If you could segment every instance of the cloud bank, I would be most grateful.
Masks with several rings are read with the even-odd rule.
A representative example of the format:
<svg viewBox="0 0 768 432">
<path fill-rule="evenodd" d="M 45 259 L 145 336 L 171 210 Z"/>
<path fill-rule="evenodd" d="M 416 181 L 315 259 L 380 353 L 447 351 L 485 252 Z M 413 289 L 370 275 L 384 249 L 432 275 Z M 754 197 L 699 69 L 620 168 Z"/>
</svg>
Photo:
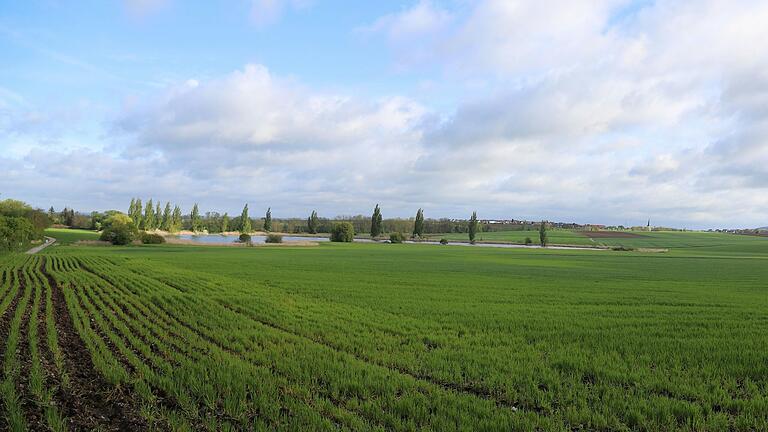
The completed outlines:
<svg viewBox="0 0 768 432">
<path fill-rule="evenodd" d="M 639 224 L 650 218 L 656 223 L 685 227 L 764 226 L 768 217 L 768 53 L 759 42 L 768 39 L 768 3 L 755 1 L 644 2 L 610 1 L 539 2 L 487 0 L 470 3 L 440 4 L 425 0 L 357 28 L 371 38 L 383 38 L 398 66 L 413 71 L 438 68 L 439 88 L 454 87 L 460 102 L 449 112 L 431 109 L 428 98 L 394 94 L 383 98 L 365 98 L 343 90 L 325 91 L 273 73 L 265 65 L 251 64 L 223 76 L 177 83 L 123 106 L 111 118 L 103 139 L 111 143 L 104 150 L 34 151 L 18 157 L 0 156 L 0 168 L 8 173 L 0 184 L 7 191 L 37 191 L 42 181 L 51 186 L 50 196 L 78 197 L 84 206 L 103 201 L 110 206 L 122 205 L 134 195 L 200 203 L 206 208 L 234 211 L 246 201 L 272 207 L 277 215 L 302 216 L 315 207 L 327 215 L 360 213 L 381 202 L 386 216 L 410 216 L 419 207 L 427 208 L 427 216 L 463 217 L 476 208 L 482 216 L 625 224 Z M 14 121 L 0 121 L 0 133 L 18 140 L 26 133 Z M 255 2 L 263 17 L 269 7 L 291 7 L 275 2 Z M 64 183 L 78 185 L 65 193 Z"/>
</svg>

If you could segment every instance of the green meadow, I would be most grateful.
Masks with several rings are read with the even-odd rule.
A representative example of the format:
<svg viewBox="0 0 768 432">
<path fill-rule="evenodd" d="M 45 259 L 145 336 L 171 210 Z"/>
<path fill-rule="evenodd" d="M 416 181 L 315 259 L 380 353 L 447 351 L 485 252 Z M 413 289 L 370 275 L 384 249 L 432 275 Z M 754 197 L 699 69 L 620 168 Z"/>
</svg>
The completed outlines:
<svg viewBox="0 0 768 432">
<path fill-rule="evenodd" d="M 14 342 L 4 353 L 6 389 L 37 375 L 40 392 L 3 393 L 6 422 L 23 430 L 41 424 L 108 429 L 114 425 L 84 418 L 68 405 L 66 395 L 85 386 L 76 370 L 92 365 L 102 384 L 94 394 L 118 389 L 129 426 L 165 430 L 648 430 L 768 430 L 768 239 L 709 233 L 647 233 L 647 238 L 598 239 L 635 247 L 669 248 L 665 253 L 569 250 L 504 249 L 408 244 L 323 244 L 312 247 L 229 247 L 170 245 L 119 247 L 53 246 L 33 257 L 1 257 L 0 311 Z M 32 314 L 41 317 L 39 330 L 13 318 Z"/>
</svg>

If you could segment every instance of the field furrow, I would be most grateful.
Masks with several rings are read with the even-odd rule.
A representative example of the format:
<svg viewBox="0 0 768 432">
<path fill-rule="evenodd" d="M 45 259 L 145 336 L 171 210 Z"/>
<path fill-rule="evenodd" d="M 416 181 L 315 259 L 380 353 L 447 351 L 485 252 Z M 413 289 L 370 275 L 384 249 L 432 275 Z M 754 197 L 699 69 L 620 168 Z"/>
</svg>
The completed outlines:
<svg viewBox="0 0 768 432">
<path fill-rule="evenodd" d="M 58 397 L 62 406 L 61 411 L 69 427 L 73 430 L 145 430 L 146 426 L 141 416 L 137 415 L 132 397 L 122 388 L 114 388 L 100 372 L 93 358 L 101 353 L 92 345 L 90 350 L 81 338 L 81 334 L 87 334 L 83 325 L 76 322 L 77 317 L 72 317 L 66 301 L 64 291 L 72 289 L 60 286 L 49 270 L 49 265 L 54 268 L 62 269 L 62 262 L 54 257 L 47 257 L 41 264 L 41 271 L 46 278 L 51 289 L 52 312 L 58 344 L 61 348 L 61 362 L 64 369 L 63 374 L 67 377 L 66 384 L 62 386 Z"/>
</svg>

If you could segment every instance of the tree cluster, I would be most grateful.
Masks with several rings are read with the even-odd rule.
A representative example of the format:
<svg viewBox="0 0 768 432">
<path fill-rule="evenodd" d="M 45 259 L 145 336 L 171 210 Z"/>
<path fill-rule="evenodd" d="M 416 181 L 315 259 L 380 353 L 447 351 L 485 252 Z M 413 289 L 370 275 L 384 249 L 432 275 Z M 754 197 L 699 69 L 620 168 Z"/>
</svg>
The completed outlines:
<svg viewBox="0 0 768 432">
<path fill-rule="evenodd" d="M 23 202 L 11 199 L 0 201 L 0 251 L 10 251 L 19 250 L 27 246 L 31 241 L 42 239 L 44 229 L 50 226 L 51 222 L 47 214 L 42 210 L 35 209 Z"/>
</svg>

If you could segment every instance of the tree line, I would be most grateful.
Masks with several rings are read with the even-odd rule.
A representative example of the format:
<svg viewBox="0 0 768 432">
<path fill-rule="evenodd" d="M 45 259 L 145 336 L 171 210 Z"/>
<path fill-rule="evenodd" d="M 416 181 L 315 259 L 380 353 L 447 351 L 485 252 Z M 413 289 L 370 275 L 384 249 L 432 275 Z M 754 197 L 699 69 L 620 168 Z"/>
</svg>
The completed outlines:
<svg viewBox="0 0 768 432">
<path fill-rule="evenodd" d="M 45 211 L 40 209 L 35 209 L 21 201 L 10 199 L 0 201 L 0 251 L 13 251 L 20 250 L 28 246 L 33 241 L 42 239 L 44 235 L 44 230 L 51 225 L 51 221 Z"/>
<path fill-rule="evenodd" d="M 295 218 L 273 219 L 270 206 L 262 218 L 251 218 L 247 202 L 244 206 L 240 216 L 230 217 L 228 213 L 208 212 L 202 215 L 196 202 L 188 215 L 183 215 L 179 206 L 167 202 L 162 212 L 160 203 L 154 203 L 151 198 L 143 206 L 140 198 L 133 198 L 129 206 L 128 215 L 139 230 L 151 231 L 156 229 L 172 233 L 182 230 L 197 232 L 220 233 L 237 231 L 246 234 L 256 231 L 310 234 L 333 233 L 336 226 L 341 222 L 348 223 L 351 227 L 346 231 L 355 233 L 368 232 L 372 238 L 377 239 L 385 233 L 411 234 L 411 238 L 420 239 L 429 234 L 466 233 L 471 242 L 476 242 L 478 232 L 491 231 L 490 224 L 482 224 L 474 211 L 468 220 L 440 219 L 426 219 L 422 208 L 418 209 L 414 218 L 404 219 L 400 218 L 384 219 L 379 204 L 376 204 L 370 217 L 358 216 L 340 216 L 333 218 L 321 218 L 314 209 L 306 220 Z M 543 221 L 537 224 L 539 229 L 539 244 L 547 245 L 547 223 Z"/>
</svg>

